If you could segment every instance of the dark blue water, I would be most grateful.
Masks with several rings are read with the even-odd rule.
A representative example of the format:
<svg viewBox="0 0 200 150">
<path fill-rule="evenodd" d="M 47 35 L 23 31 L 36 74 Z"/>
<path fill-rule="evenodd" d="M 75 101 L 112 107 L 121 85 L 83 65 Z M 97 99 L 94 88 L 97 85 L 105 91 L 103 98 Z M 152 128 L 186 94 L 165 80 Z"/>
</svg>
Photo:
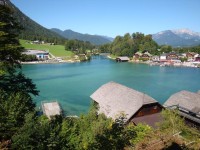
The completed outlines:
<svg viewBox="0 0 200 150">
<path fill-rule="evenodd" d="M 188 90 L 194 92 L 198 91 L 200 88 L 200 68 L 169 67 L 151 66 L 145 64 L 123 63 L 117 63 L 114 61 L 106 58 L 102 56 L 94 56 L 90 62 L 62 64 L 48 64 L 26 65 L 23 66 L 23 72 L 29 77 L 33 80 L 37 87 L 40 92 L 40 96 L 34 98 L 34 100 L 39 107 L 42 101 L 49 101 L 56 100 L 60 103 L 66 114 L 71 115 L 78 115 L 87 112 L 91 102 L 90 95 L 97 89 L 102 85 L 110 81 L 114 81 L 134 89 L 145 93 L 151 96 L 162 104 L 173 94 L 179 91 L 184 90 Z"/>
</svg>

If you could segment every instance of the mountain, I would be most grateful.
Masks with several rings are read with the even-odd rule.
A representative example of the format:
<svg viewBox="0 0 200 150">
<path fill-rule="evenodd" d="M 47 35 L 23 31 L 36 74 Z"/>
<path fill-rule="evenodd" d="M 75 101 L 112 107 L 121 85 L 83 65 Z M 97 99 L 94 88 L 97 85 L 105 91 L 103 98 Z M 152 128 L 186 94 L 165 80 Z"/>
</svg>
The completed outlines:
<svg viewBox="0 0 200 150">
<path fill-rule="evenodd" d="M 40 25 L 36 22 L 31 19 L 23 13 L 13 4 L 8 0 L 5 0 L 8 6 L 13 9 L 14 13 L 13 12 L 14 16 L 24 29 L 19 36 L 19 38 L 25 39 L 28 40 L 43 40 L 47 42 L 63 42 L 64 38 L 58 34 Z"/>
<path fill-rule="evenodd" d="M 71 39 L 75 39 L 83 41 L 88 41 L 93 44 L 96 45 L 100 45 L 108 43 L 112 42 L 110 41 L 112 40 L 108 38 L 108 37 L 96 35 L 84 34 L 80 33 L 70 30 L 66 30 L 62 31 L 62 30 L 56 28 L 52 28 L 51 30 L 60 35 L 64 37 L 64 38 Z"/>
<path fill-rule="evenodd" d="M 195 46 L 200 45 L 200 33 L 192 31 L 188 29 L 180 29 L 176 30 L 168 30 L 162 31 L 152 35 L 154 40 L 160 45 L 164 45 L 164 44 L 173 46 L 174 47 L 180 47 Z"/>
</svg>

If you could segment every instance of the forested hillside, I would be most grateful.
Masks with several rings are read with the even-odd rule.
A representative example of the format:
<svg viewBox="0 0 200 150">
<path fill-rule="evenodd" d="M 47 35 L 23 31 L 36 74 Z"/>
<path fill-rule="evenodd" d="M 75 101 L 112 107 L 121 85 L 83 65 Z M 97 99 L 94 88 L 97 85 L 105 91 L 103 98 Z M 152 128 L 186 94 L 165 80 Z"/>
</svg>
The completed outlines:
<svg viewBox="0 0 200 150">
<path fill-rule="evenodd" d="M 50 30 L 45 28 L 34 21 L 28 17 L 24 14 L 16 7 L 9 1 L 7 1 L 7 4 L 11 7 L 14 12 L 14 16 L 20 24 L 24 29 L 22 31 L 19 35 L 19 38 L 29 40 L 38 40 L 47 42 L 51 43 L 55 43 L 64 44 L 65 38 L 64 38 L 61 36 Z"/>
<path fill-rule="evenodd" d="M 109 37 L 105 37 L 97 35 L 83 34 L 76 32 L 75 32 L 71 30 L 66 30 L 64 31 L 54 28 L 52 29 L 51 30 L 68 39 L 74 39 L 72 40 L 76 39 L 78 40 L 87 42 L 87 41 L 91 43 L 92 44 L 96 45 L 100 45 L 108 43 L 112 43 L 110 42 L 112 41 L 107 38 Z"/>
</svg>

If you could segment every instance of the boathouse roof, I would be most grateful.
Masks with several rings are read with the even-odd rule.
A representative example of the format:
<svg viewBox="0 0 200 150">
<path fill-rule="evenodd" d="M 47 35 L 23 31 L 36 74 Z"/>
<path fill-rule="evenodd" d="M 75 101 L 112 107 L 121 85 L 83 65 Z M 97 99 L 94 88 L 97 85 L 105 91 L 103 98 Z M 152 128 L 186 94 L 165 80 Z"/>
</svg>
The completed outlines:
<svg viewBox="0 0 200 150">
<path fill-rule="evenodd" d="M 146 104 L 157 103 L 157 101 L 151 97 L 143 93 L 130 88 L 120 84 L 114 82 L 110 82 L 103 85 L 93 93 L 90 97 L 99 104 L 99 113 L 103 113 L 108 117 L 112 117 L 110 118 L 115 119 L 118 117 L 122 114 L 124 114 L 126 117 L 126 121 L 128 121 L 142 106 Z"/>
<path fill-rule="evenodd" d="M 52 102 L 42 102 L 42 109 L 44 114 L 50 119 L 52 117 L 50 116 L 61 115 L 61 113 L 62 111 L 60 106 L 58 102 L 56 101 Z"/>
<path fill-rule="evenodd" d="M 195 108 L 199 107 L 200 110 L 200 94 L 187 91 L 183 90 L 184 91 L 181 91 L 172 95 L 164 104 L 164 106 L 167 106 L 178 105 L 182 107 L 187 108 L 187 109 L 192 111 L 196 109 Z M 199 112 L 200 114 L 200 111 Z"/>
<path fill-rule="evenodd" d="M 200 94 L 187 91 L 183 90 L 184 91 L 181 91 L 172 95 L 164 104 L 164 106 L 172 109 L 177 108 L 178 108 L 181 113 L 180 114 L 186 118 L 196 122 L 200 124 Z"/>
<path fill-rule="evenodd" d="M 115 58 L 118 59 L 122 61 L 129 61 L 130 59 L 126 56 L 121 56 L 123 57 L 119 57 Z"/>
</svg>

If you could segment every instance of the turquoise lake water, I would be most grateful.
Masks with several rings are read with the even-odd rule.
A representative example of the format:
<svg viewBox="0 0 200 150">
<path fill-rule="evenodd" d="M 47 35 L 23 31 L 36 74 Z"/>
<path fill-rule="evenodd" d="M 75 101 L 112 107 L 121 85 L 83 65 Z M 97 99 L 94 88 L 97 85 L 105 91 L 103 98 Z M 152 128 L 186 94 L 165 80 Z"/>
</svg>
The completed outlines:
<svg viewBox="0 0 200 150">
<path fill-rule="evenodd" d="M 23 67 L 23 73 L 33 80 L 33 81 L 37 86 L 37 88 L 40 92 L 40 96 L 35 97 L 34 100 L 39 108 L 41 101 L 48 101 L 57 100 L 61 105 L 64 111 L 68 115 L 79 115 L 87 112 L 90 105 L 91 101 L 90 95 L 102 85 L 110 81 L 114 81 L 134 89 L 140 91 L 149 95 L 158 101 L 162 104 L 173 94 L 179 91 L 184 90 L 188 90 L 193 92 L 197 92 L 200 88 L 200 68 L 169 67 L 151 66 L 144 64 L 137 64 L 125 62 L 126 63 L 117 63 L 114 61 L 102 56 L 94 56 L 90 62 L 75 63 L 53 64 L 47 64 L 25 65 Z"/>
</svg>

